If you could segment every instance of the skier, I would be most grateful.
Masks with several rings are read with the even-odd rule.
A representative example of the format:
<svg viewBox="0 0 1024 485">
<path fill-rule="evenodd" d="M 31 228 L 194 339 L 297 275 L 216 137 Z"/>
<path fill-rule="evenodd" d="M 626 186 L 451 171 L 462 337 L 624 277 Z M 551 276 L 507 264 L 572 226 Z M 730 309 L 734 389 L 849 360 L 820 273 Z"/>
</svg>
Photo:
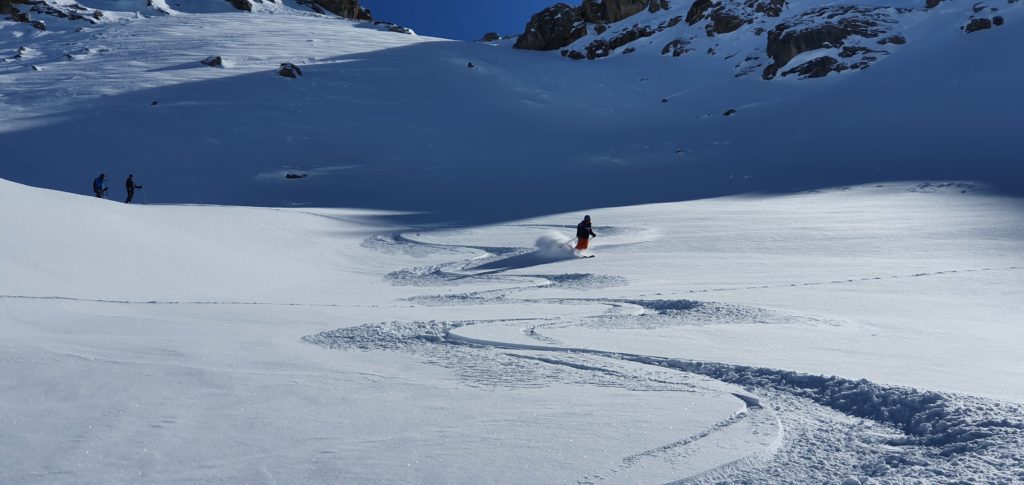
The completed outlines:
<svg viewBox="0 0 1024 485">
<path fill-rule="evenodd" d="M 93 188 L 96 198 L 105 198 L 107 194 L 108 188 L 104 185 L 106 185 L 106 178 L 105 174 L 101 173 L 93 182 Z"/>
<path fill-rule="evenodd" d="M 582 219 L 584 220 L 577 225 L 577 237 L 578 241 L 575 249 L 582 251 L 587 249 L 589 245 L 589 238 L 597 236 L 592 229 L 591 218 L 588 214 Z"/>
<path fill-rule="evenodd" d="M 135 185 L 133 178 L 133 174 L 130 174 L 126 180 L 125 185 L 127 192 L 127 198 L 125 203 L 131 203 L 133 198 L 135 189 L 138 188 L 140 189 L 144 187 L 140 185 Z"/>
</svg>

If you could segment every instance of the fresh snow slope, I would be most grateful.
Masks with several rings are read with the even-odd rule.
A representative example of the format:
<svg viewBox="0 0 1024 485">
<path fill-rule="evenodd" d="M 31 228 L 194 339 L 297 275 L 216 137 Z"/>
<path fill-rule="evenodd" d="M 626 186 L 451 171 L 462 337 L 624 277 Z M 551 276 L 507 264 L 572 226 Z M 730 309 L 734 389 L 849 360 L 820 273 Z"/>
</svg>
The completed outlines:
<svg viewBox="0 0 1024 485">
<path fill-rule="evenodd" d="M 382 225 L 384 214 L 350 210 L 126 205 L 0 181 L 0 362 L 0 483 L 398 483 L 710 483 L 715 482 L 772 483 L 1011 483 L 1024 480 L 1024 397 L 1014 384 L 1024 378 L 1019 343 L 1024 242 L 1021 203 L 956 184 L 889 184 L 774 197 L 741 197 L 591 211 L 598 231 L 593 259 L 578 259 L 548 243 L 566 238 L 579 214 L 562 214 L 496 225 L 428 231 Z"/>
<path fill-rule="evenodd" d="M 997 190 L 1019 193 L 1021 140 L 1014 130 L 1024 102 L 1017 86 L 1024 82 L 1024 61 L 1018 53 L 1024 19 L 1018 4 L 1004 6 L 1005 26 L 967 35 L 959 29 L 967 5 L 942 5 L 905 28 L 908 43 L 866 70 L 815 80 L 736 78 L 732 65 L 718 56 L 663 56 L 654 47 L 591 62 L 572 62 L 553 52 L 528 52 L 376 31 L 369 26 L 278 6 L 274 12 L 159 16 L 92 24 L 51 20 L 47 33 L 5 21 L 0 26 L 0 112 L 0 141 L 5 147 L 2 175 L 12 181 L 82 193 L 99 171 L 113 175 L 115 185 L 134 172 L 153 201 L 359 207 L 427 212 L 432 220 L 499 221 L 564 209 L 680 200 L 753 191 L 781 191 L 888 180 L 950 179 L 987 181 Z M 272 73 L 281 61 L 299 63 L 306 75 L 295 81 Z M 199 59 L 221 54 L 225 68 L 201 67 Z M 304 180 L 284 180 L 288 170 L 311 174 Z M 667 15 L 683 15 L 688 5 L 675 3 Z M 32 49 L 16 59 L 21 46 Z"/>
</svg>

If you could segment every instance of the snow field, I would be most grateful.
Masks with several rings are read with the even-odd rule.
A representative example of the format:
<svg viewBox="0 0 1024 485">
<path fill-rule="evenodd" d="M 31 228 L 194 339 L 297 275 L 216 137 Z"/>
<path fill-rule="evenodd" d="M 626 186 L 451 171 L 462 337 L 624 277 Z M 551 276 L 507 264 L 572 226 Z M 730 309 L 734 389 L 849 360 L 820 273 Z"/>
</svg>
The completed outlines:
<svg viewBox="0 0 1024 485">
<path fill-rule="evenodd" d="M 594 209 L 597 259 L 534 259 L 537 239 L 554 231 L 568 238 L 578 213 L 465 229 L 400 228 L 386 222 L 389 215 L 362 211 L 189 206 L 135 206 L 2 183 L 3 256 L 0 294 L 5 422 L 3 481 L 36 483 L 213 481 L 506 482 L 509 477 L 536 482 L 621 483 L 790 480 L 838 483 L 851 477 L 873 481 L 1020 481 L 1021 399 L 1009 385 L 1021 366 L 997 342 L 1015 340 L 1021 229 L 1016 201 L 939 186 L 860 187 L 785 197 L 737 198 L 614 209 Z M 792 265 L 794 251 L 816 264 Z M 950 338 L 966 358 L 950 358 Z"/>
</svg>

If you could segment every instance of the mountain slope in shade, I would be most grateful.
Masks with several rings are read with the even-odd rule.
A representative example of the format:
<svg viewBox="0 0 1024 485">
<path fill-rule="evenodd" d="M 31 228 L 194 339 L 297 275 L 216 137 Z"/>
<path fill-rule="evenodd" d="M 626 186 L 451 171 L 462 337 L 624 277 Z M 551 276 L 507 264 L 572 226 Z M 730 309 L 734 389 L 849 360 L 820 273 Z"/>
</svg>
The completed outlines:
<svg viewBox="0 0 1024 485">
<path fill-rule="evenodd" d="M 753 191 L 781 192 L 879 181 L 933 179 L 979 181 L 997 190 L 1019 191 L 1021 142 L 1013 127 L 1024 102 L 1015 86 L 1024 82 L 1024 60 L 1015 52 L 1022 36 L 1020 4 L 996 5 L 1005 25 L 968 34 L 959 28 L 968 18 L 957 1 L 904 13 L 900 24 L 873 38 L 852 36 L 846 40 L 891 51 L 865 69 L 847 69 L 817 80 L 785 73 L 821 55 L 842 59 L 838 46 L 800 53 L 781 66 L 772 82 L 762 80 L 768 53 L 738 69 L 750 53 L 764 48 L 771 22 L 795 23 L 812 5 L 787 3 L 778 17 L 761 17 L 735 31 L 707 37 L 704 19 L 690 27 L 684 19 L 690 7 L 675 2 L 653 14 L 646 10 L 609 26 L 605 37 L 642 21 L 657 24 L 683 14 L 683 22 L 591 62 L 572 62 L 555 52 L 535 52 L 385 32 L 384 26 L 317 15 L 297 4 L 264 2 L 251 13 L 235 12 L 140 16 L 106 10 L 100 23 L 46 17 L 46 32 L 24 23 L 0 22 L 0 141 L 6 149 L 2 176 L 29 184 L 88 194 L 91 179 L 105 171 L 117 181 L 134 172 L 154 201 L 251 204 L 351 206 L 425 212 L 434 220 L 494 221 L 563 209 L 680 200 Z M 661 53 L 669 42 L 691 35 L 694 50 L 676 57 Z M 304 76 L 289 80 L 274 73 L 284 61 L 300 66 Z M 221 67 L 205 67 L 199 61 L 220 55 Z M 904 36 L 906 44 L 877 44 L 896 35 Z M 570 47 L 578 50 L 597 40 L 588 36 Z M 285 179 L 292 172 L 309 177 Z"/>
</svg>

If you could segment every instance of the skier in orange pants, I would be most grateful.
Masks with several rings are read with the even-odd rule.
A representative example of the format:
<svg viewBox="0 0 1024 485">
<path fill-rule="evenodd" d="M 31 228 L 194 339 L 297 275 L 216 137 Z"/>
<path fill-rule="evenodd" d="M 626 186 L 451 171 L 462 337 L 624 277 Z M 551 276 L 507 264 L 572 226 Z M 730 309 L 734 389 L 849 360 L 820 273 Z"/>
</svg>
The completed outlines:
<svg viewBox="0 0 1024 485">
<path fill-rule="evenodd" d="M 578 241 L 575 249 L 581 251 L 586 250 L 589 245 L 589 238 L 597 236 L 592 230 L 591 217 L 587 214 L 581 223 L 577 224 L 577 237 Z"/>
</svg>

